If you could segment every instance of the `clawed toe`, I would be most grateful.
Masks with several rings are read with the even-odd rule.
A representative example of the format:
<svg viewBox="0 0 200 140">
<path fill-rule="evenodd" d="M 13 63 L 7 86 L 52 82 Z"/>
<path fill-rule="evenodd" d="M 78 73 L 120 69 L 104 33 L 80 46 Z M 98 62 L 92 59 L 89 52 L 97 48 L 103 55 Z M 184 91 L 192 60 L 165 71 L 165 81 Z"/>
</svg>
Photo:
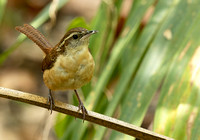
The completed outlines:
<svg viewBox="0 0 200 140">
<path fill-rule="evenodd" d="M 52 114 L 53 105 L 54 106 L 55 106 L 53 97 L 51 93 L 51 90 L 49 90 L 49 92 L 47 104 L 49 104 L 49 106 L 48 110 L 50 110 L 50 114 Z"/>
<path fill-rule="evenodd" d="M 79 107 L 78 111 L 80 111 L 81 110 L 83 114 L 83 121 L 84 123 L 86 113 L 88 116 L 88 112 L 84 106 L 76 90 L 74 90 L 79 102 L 79 104 L 78 109 Z"/>
<path fill-rule="evenodd" d="M 83 114 L 83 122 L 85 119 L 85 115 L 87 114 L 88 116 L 88 111 L 87 110 L 84 106 L 82 102 L 80 102 L 78 107 L 78 109 L 79 107 L 78 112 L 81 110 Z"/>
</svg>

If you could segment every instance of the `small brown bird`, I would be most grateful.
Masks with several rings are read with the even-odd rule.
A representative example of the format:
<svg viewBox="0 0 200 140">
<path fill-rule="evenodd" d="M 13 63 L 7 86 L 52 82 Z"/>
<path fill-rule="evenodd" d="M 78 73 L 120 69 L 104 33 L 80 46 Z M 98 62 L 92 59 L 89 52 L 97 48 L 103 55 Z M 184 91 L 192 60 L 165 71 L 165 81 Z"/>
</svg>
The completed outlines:
<svg viewBox="0 0 200 140">
<path fill-rule="evenodd" d="M 82 110 L 83 115 L 83 119 L 85 119 L 85 114 L 89 114 L 88 113 L 81 100 L 76 90 L 76 89 L 80 88 L 91 80 L 92 76 L 93 76 L 95 64 L 92 56 L 88 49 L 89 41 L 89 37 L 94 34 L 98 32 L 94 30 L 90 31 L 81 27 L 72 29 L 67 32 L 58 44 L 53 47 L 42 34 L 41 32 L 40 32 L 30 25 L 24 23 L 24 26 L 17 26 L 16 29 L 18 31 L 25 34 L 27 37 L 38 45 L 46 55 L 42 63 L 43 78 L 44 82 L 49 89 L 48 103 L 51 104 L 49 108 L 52 114 L 52 109 L 54 104 L 54 100 L 51 91 L 54 90 L 74 90 L 79 102 L 79 109 L 78 111 Z"/>
</svg>

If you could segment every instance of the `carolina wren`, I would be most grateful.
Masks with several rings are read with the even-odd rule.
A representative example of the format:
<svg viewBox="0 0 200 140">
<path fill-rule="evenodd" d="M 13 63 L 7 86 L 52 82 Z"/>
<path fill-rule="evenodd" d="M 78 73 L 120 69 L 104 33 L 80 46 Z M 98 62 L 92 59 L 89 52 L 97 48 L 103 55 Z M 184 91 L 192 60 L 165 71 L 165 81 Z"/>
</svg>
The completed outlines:
<svg viewBox="0 0 200 140">
<path fill-rule="evenodd" d="M 89 37 L 94 34 L 98 32 L 94 30 L 90 31 L 81 27 L 72 29 L 67 32 L 58 44 L 53 47 L 42 34 L 41 32 L 40 32 L 30 25 L 24 23 L 24 26 L 16 26 L 16 30 L 26 35 L 27 37 L 38 45 L 46 55 L 42 63 L 43 79 L 45 84 L 49 89 L 48 104 L 49 102 L 51 112 L 52 114 L 52 109 L 54 104 L 54 100 L 51 91 L 54 90 L 74 90 L 79 102 L 79 107 L 78 111 L 82 111 L 83 115 L 83 119 L 85 118 L 85 114 L 89 114 L 88 113 L 81 100 L 76 90 L 76 89 L 80 88 L 84 85 L 90 81 L 93 75 L 95 64 L 92 56 L 88 49 L 89 41 Z"/>
</svg>

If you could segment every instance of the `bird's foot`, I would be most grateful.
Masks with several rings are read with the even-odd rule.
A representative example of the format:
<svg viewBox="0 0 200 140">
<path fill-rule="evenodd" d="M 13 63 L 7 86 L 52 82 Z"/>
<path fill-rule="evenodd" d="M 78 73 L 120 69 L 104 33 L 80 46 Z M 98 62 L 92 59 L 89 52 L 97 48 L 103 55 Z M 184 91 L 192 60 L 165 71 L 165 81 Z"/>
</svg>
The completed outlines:
<svg viewBox="0 0 200 140">
<path fill-rule="evenodd" d="M 50 114 L 52 114 L 52 110 L 54 106 L 55 106 L 53 97 L 51 93 L 51 90 L 49 90 L 49 92 L 47 104 L 49 104 L 49 106 L 48 110 L 50 110 Z"/>
<path fill-rule="evenodd" d="M 86 113 L 88 116 L 88 111 L 87 110 L 84 106 L 82 102 L 79 102 L 79 104 L 78 109 L 79 107 L 78 112 L 81 110 L 83 114 L 83 121 L 84 123 Z"/>
</svg>

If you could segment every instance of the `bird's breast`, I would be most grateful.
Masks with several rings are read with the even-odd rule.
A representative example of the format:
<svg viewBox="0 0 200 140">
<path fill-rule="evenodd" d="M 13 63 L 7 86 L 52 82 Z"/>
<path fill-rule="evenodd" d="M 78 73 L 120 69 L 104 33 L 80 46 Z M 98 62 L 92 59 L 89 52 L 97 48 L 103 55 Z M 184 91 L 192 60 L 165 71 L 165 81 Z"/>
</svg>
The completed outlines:
<svg viewBox="0 0 200 140">
<path fill-rule="evenodd" d="M 55 90 L 59 90 L 76 89 L 81 87 L 90 81 L 93 75 L 94 71 L 94 66 L 95 66 L 93 58 L 88 50 L 89 49 L 83 49 L 85 50 L 69 52 L 65 55 L 62 55 L 58 56 L 52 68 L 48 70 L 45 70 L 43 76 L 44 82 L 47 86 L 50 89 Z"/>
</svg>

